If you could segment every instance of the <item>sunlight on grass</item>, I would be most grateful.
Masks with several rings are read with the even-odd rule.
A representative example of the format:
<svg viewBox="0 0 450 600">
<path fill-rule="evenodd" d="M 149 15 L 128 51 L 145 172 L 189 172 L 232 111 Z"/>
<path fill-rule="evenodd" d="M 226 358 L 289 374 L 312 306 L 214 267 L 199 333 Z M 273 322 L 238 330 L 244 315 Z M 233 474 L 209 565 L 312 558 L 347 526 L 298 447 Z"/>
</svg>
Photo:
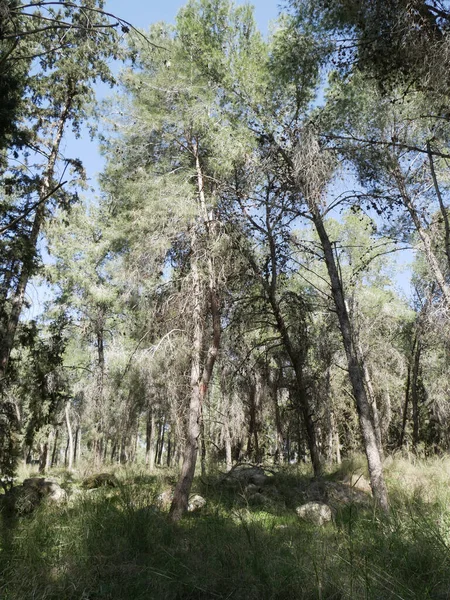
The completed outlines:
<svg viewBox="0 0 450 600">
<path fill-rule="evenodd" d="M 398 456 L 387 466 L 392 499 L 392 515 L 388 519 L 367 507 L 343 506 L 332 523 L 319 527 L 300 521 L 293 510 L 296 490 L 303 490 L 311 481 L 309 476 L 290 470 L 277 472 L 270 484 L 278 490 L 277 501 L 265 508 L 247 505 L 238 490 L 225 486 L 218 475 L 196 481 L 196 489 L 202 491 L 209 502 L 203 511 L 187 515 L 177 526 L 168 521 L 167 513 L 155 507 L 157 496 L 172 480 L 172 474 L 161 472 L 156 475 L 128 470 L 115 473 L 119 483 L 118 488 L 81 491 L 74 482 L 71 490 L 78 490 L 64 507 L 41 506 L 33 515 L 21 518 L 3 518 L 0 560 L 0 597 L 4 600 L 62 600 L 128 600 L 141 599 L 170 600 L 214 598 L 252 600 L 268 599 L 419 600 L 448 598 L 450 575 L 450 514 L 446 484 L 450 461 L 437 459 L 412 463 Z"/>
</svg>

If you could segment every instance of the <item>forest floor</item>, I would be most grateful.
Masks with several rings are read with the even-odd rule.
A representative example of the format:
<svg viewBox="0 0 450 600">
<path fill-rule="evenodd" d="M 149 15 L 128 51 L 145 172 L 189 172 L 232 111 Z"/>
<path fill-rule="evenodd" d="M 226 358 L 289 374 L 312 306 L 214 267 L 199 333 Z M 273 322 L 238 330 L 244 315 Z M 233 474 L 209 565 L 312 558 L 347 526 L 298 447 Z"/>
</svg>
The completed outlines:
<svg viewBox="0 0 450 600">
<path fill-rule="evenodd" d="M 170 523 L 166 510 L 156 507 L 158 496 L 175 483 L 174 473 L 160 469 L 154 474 L 136 470 L 121 469 L 113 471 L 119 483 L 117 487 L 82 491 L 78 484 L 87 473 L 58 471 L 51 473 L 69 493 L 69 501 L 61 506 L 42 505 L 29 515 L 13 517 L 2 512 L 0 545 L 0 600 L 185 600 L 189 599 L 256 600 L 378 600 L 391 599 L 442 600 L 450 598 L 450 458 L 422 461 L 397 458 L 387 460 L 386 472 L 392 509 L 389 517 L 375 510 L 371 502 L 334 502 L 333 521 L 321 526 L 302 521 L 294 509 L 312 497 L 309 490 L 322 490 L 347 476 L 361 471 L 362 461 L 349 461 L 317 483 L 305 469 L 290 467 L 274 471 L 267 486 L 269 500 L 250 501 L 249 494 L 241 485 L 229 485 L 221 473 L 196 478 L 193 491 L 203 496 L 207 503 L 201 510 L 188 514 L 177 524 Z"/>
</svg>

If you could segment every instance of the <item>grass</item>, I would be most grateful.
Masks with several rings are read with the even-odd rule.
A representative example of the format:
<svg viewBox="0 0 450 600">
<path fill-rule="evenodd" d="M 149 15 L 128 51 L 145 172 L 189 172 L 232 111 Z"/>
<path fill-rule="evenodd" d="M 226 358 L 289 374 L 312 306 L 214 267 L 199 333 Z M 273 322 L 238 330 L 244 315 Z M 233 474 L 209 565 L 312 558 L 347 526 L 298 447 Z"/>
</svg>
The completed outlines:
<svg viewBox="0 0 450 600">
<path fill-rule="evenodd" d="M 388 519 L 370 507 L 342 506 L 333 522 L 321 528 L 302 522 L 296 516 L 294 507 L 302 502 L 310 481 L 310 475 L 291 468 L 275 474 L 269 484 L 271 501 L 266 506 L 252 506 L 244 490 L 238 486 L 227 486 L 215 475 L 196 480 L 195 489 L 207 498 L 208 504 L 202 512 L 190 514 L 176 525 L 169 522 L 166 514 L 152 507 L 159 492 L 173 482 L 175 474 L 162 472 L 154 476 L 144 472 L 120 471 L 115 473 L 121 483 L 118 488 L 75 493 L 65 507 L 42 506 L 32 516 L 2 521 L 0 559 L 0 599 L 5 600 L 188 600 L 219 599 L 250 600 L 391 600 L 443 600 L 450 597 L 450 521 L 449 486 L 450 460 L 410 461 L 398 457 L 388 462 L 387 476 L 392 502 L 392 513 Z M 77 482 L 60 472 L 60 478 L 69 489 L 77 489 Z M 339 477 L 360 467 L 354 460 L 341 468 Z M 337 479 L 336 473 L 329 473 L 329 480 Z"/>
</svg>

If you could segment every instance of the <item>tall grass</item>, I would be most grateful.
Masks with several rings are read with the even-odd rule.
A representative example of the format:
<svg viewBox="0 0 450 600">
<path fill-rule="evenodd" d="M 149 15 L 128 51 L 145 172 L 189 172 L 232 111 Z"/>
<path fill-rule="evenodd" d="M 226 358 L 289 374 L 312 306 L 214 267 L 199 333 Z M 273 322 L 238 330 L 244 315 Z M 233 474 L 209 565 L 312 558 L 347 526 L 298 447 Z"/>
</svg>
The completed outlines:
<svg viewBox="0 0 450 600">
<path fill-rule="evenodd" d="M 343 506 L 332 523 L 321 528 L 299 521 L 293 508 L 302 501 L 302 493 L 308 487 L 309 476 L 291 470 L 277 473 L 269 485 L 279 491 L 267 507 L 253 507 L 248 503 L 243 490 L 224 485 L 217 476 L 197 481 L 196 485 L 209 501 L 203 512 L 188 515 L 177 525 L 172 524 L 165 513 L 153 507 L 160 491 L 173 481 L 173 474 L 153 476 L 144 473 L 118 472 L 119 488 L 73 494 L 69 504 L 63 507 L 42 506 L 31 516 L 13 520 L 3 519 L 1 535 L 0 568 L 0 599 L 5 600 L 141 600 L 223 599 L 268 600 L 300 599 L 305 600 L 386 600 L 390 599 L 421 600 L 450 598 L 450 512 L 447 489 L 450 470 L 450 459 L 412 463 L 400 457 L 390 461 L 387 471 L 393 511 L 388 519 L 370 508 Z M 352 471 L 357 463 L 353 462 L 347 468 Z"/>
</svg>

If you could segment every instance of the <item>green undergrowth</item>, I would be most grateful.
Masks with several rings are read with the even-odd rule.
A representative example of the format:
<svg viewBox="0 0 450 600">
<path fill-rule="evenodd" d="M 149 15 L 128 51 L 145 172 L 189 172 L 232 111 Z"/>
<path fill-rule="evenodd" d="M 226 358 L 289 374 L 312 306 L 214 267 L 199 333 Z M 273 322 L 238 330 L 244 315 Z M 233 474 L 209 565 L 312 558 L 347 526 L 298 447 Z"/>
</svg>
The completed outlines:
<svg viewBox="0 0 450 600">
<path fill-rule="evenodd" d="M 450 460 L 412 462 L 401 458 L 388 460 L 386 471 L 393 506 L 388 518 L 370 506 L 347 505 L 339 508 L 332 523 L 319 527 L 300 521 L 294 510 L 303 500 L 311 480 L 311 474 L 291 468 L 274 473 L 267 485 L 270 502 L 264 506 L 253 506 L 244 486 L 228 485 L 221 474 L 196 479 L 194 491 L 206 496 L 207 505 L 201 512 L 189 514 L 178 524 L 170 523 L 165 512 L 154 507 L 158 494 L 174 484 L 174 474 L 162 472 L 155 475 L 124 470 L 116 472 L 119 487 L 86 492 L 78 491 L 78 482 L 59 473 L 58 477 L 74 491 L 67 505 L 60 507 L 42 506 L 30 516 L 18 518 L 4 515 L 1 526 L 0 595 L 1 600 L 137 600 L 240 599 L 245 600 L 283 599 L 325 600 L 450 599 L 450 508 L 448 491 Z M 360 464 L 351 462 L 324 477 L 334 481 L 358 469 Z"/>
</svg>

